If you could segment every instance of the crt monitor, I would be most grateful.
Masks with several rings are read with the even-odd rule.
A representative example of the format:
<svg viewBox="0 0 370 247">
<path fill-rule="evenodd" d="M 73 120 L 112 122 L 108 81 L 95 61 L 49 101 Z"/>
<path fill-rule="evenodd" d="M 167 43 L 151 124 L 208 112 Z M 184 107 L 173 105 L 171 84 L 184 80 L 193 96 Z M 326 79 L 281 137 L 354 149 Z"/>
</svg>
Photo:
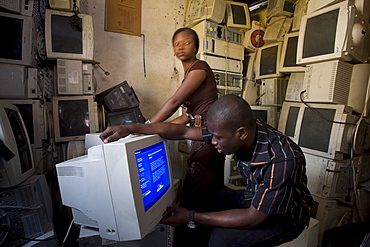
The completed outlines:
<svg viewBox="0 0 370 247">
<path fill-rule="evenodd" d="M 284 75 L 279 72 L 280 64 L 280 59 L 282 46 L 282 42 L 277 42 L 267 45 L 265 45 L 257 49 L 255 72 L 255 75 L 256 79 L 273 78 L 277 77 L 281 77 Z"/>
<path fill-rule="evenodd" d="M 225 21 L 227 26 L 232 28 L 244 30 L 244 31 L 250 29 L 251 27 L 251 22 L 250 13 L 248 7 L 249 6 L 245 3 L 229 1 L 226 1 L 226 14 Z"/>
<path fill-rule="evenodd" d="M 343 158 L 344 154 L 349 154 L 351 151 L 351 147 L 357 143 L 351 145 L 352 137 L 356 122 L 358 121 L 358 117 L 352 114 L 352 108 L 345 105 L 337 104 L 323 104 L 317 103 L 313 104 L 309 104 L 310 108 L 305 105 L 306 104 L 295 102 L 284 102 L 279 121 L 279 130 L 291 137 L 301 148 L 303 152 L 331 159 L 339 159 Z"/>
<path fill-rule="evenodd" d="M 94 45 L 94 36 L 92 16 L 83 14 L 78 14 L 77 20 L 72 19 L 73 17 L 73 13 L 69 12 L 47 9 L 45 15 L 45 39 L 46 51 L 48 59 L 71 59 L 89 62 L 93 61 Z"/>
<path fill-rule="evenodd" d="M 0 63 L 5 63 L 23 65 L 36 67 L 37 63 L 35 58 L 36 56 L 35 42 L 36 38 L 35 24 L 32 17 L 8 13 L 0 12 L 0 21 L 2 29 L 3 34 L 1 39 L 0 52 Z"/>
<path fill-rule="evenodd" d="M 30 141 L 31 145 L 35 148 L 41 148 L 43 145 L 43 141 L 48 138 L 47 123 L 48 111 L 52 109 L 48 109 L 49 104 L 44 102 L 40 100 L 28 99 L 6 99 L 5 101 L 14 105 L 17 107 L 20 113 L 25 124 Z"/>
<path fill-rule="evenodd" d="M 294 12 L 296 3 L 296 0 L 269 0 L 267 4 L 267 10 L 266 17 L 268 20 L 272 17 L 277 16 L 292 16 Z"/>
<path fill-rule="evenodd" d="M 107 112 L 117 112 L 131 108 L 138 107 L 140 102 L 133 88 L 129 85 L 127 81 L 125 81 L 104 91 L 96 95 L 96 101 L 102 104 Z"/>
<path fill-rule="evenodd" d="M 89 148 L 87 155 L 68 160 L 56 165 L 59 185 L 63 204 L 72 208 L 74 222 L 80 225 L 95 228 L 102 238 L 117 241 L 125 241 L 142 239 L 156 227 L 168 205 L 172 205 L 175 199 L 170 161 L 165 141 L 159 135 L 144 135 L 122 138 L 117 141 L 105 144 L 100 144 Z"/>
<path fill-rule="evenodd" d="M 55 142 L 62 142 L 78 140 L 84 140 L 86 134 L 99 132 L 103 127 L 103 114 L 99 104 L 94 101 L 93 95 L 86 95 L 82 96 L 67 96 L 53 97 L 53 118 L 55 138 Z"/>
<path fill-rule="evenodd" d="M 289 33 L 284 36 L 284 39 L 282 49 L 280 65 L 279 71 L 283 73 L 302 72 L 306 71 L 305 70 L 305 66 L 303 65 L 299 65 L 296 63 L 297 57 L 297 50 L 298 38 L 299 32 L 292 32 L 294 33 Z"/>
<path fill-rule="evenodd" d="M 5 188 L 17 185 L 24 181 L 35 173 L 35 168 L 31 146 L 27 131 L 20 112 L 16 106 L 4 101 L 0 101 L 0 146 L 1 150 L 0 155 L 0 188 Z"/>
<path fill-rule="evenodd" d="M 251 106 L 252 111 L 255 118 L 258 118 L 269 125 L 274 128 L 277 128 L 278 120 L 278 107 L 276 106 Z"/>
<path fill-rule="evenodd" d="M 225 13 L 226 5 L 224 0 L 206 0 L 202 1 L 196 0 L 188 0 L 185 15 L 185 26 L 190 27 L 195 25 L 204 20 L 208 20 L 216 23 L 220 23 L 223 21 Z"/>
<path fill-rule="evenodd" d="M 327 60 L 338 59 L 360 63 L 367 62 L 369 47 L 369 24 L 363 18 L 361 14 L 356 8 L 352 1 L 346 0 L 333 5 L 328 6 L 313 12 L 302 17 L 298 40 L 297 53 L 297 64 L 303 64 L 314 63 Z"/>
</svg>

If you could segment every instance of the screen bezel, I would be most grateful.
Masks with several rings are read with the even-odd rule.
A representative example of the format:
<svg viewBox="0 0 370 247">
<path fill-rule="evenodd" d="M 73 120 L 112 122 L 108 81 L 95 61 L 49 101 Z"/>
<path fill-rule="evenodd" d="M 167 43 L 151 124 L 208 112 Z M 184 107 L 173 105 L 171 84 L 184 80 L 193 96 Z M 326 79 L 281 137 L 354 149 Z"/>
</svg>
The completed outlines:
<svg viewBox="0 0 370 247">
<path fill-rule="evenodd" d="M 279 71 L 285 73 L 300 72 L 304 72 L 305 70 L 305 66 L 303 65 L 299 65 L 297 64 L 294 66 L 284 66 L 284 63 L 287 55 L 289 40 L 296 37 L 299 38 L 299 32 L 295 32 L 291 33 L 287 33 L 284 37 L 284 39 L 282 49 L 280 62 L 280 66 Z M 296 55 L 295 62 L 296 63 L 297 57 Z M 297 46 L 298 48 L 298 39 L 297 41 Z M 296 47 L 296 50 L 297 52 L 297 48 Z"/>
<path fill-rule="evenodd" d="M 282 45 L 283 42 L 277 42 L 267 45 L 265 45 L 257 49 L 256 59 L 255 74 L 255 78 L 258 79 L 263 79 L 270 78 L 281 77 L 284 75 L 283 74 L 279 72 L 280 64 L 281 53 Z M 276 66 L 275 71 L 276 73 L 261 75 L 261 69 L 260 64 L 261 66 L 261 60 L 264 50 L 274 47 L 277 46 Z"/>
</svg>

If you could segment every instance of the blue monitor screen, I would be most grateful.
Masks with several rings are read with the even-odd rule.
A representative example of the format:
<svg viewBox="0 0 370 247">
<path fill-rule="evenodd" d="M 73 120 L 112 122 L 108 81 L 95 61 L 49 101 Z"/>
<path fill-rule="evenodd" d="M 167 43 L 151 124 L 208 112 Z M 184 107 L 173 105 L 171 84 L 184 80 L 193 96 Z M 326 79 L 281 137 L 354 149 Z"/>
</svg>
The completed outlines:
<svg viewBox="0 0 370 247">
<path fill-rule="evenodd" d="M 170 176 L 169 165 L 167 159 L 165 147 L 163 142 L 160 142 L 151 146 L 135 151 L 136 160 L 141 188 L 145 212 L 149 209 L 165 194 L 170 187 Z"/>
</svg>

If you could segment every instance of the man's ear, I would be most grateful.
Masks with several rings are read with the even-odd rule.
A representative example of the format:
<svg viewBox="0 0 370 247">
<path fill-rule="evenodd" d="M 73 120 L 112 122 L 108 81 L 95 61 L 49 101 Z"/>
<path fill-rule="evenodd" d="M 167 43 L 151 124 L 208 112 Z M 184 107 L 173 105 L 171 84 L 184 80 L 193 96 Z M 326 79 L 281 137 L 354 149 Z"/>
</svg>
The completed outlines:
<svg viewBox="0 0 370 247">
<path fill-rule="evenodd" d="M 246 127 L 239 127 L 236 132 L 240 140 L 245 140 L 248 136 L 248 131 Z"/>
</svg>

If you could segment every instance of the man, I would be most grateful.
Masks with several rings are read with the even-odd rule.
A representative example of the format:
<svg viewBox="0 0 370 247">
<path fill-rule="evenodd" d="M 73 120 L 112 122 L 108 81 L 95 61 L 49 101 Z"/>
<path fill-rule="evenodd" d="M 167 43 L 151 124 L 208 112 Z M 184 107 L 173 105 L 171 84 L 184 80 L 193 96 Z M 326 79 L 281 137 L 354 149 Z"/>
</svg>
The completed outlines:
<svg viewBox="0 0 370 247">
<path fill-rule="evenodd" d="M 201 128 L 166 123 L 148 124 L 138 124 L 108 127 L 101 136 L 104 142 L 114 141 L 131 133 L 158 134 L 167 139 L 180 139 L 203 140 L 213 145 L 220 153 L 233 154 L 240 172 L 246 182 L 246 191 L 226 191 L 204 198 L 197 198 L 194 202 L 193 208 L 169 208 L 161 223 L 173 226 L 179 226 L 176 230 L 175 242 L 180 246 L 246 246 L 275 246 L 293 239 L 297 237 L 309 223 L 309 210 L 313 203 L 312 197 L 306 186 L 307 182 L 304 155 L 298 146 L 287 137 L 258 120 L 253 119 L 251 108 L 246 101 L 236 95 L 225 95 L 217 100 L 208 111 L 207 118 L 208 125 Z"/>
</svg>

